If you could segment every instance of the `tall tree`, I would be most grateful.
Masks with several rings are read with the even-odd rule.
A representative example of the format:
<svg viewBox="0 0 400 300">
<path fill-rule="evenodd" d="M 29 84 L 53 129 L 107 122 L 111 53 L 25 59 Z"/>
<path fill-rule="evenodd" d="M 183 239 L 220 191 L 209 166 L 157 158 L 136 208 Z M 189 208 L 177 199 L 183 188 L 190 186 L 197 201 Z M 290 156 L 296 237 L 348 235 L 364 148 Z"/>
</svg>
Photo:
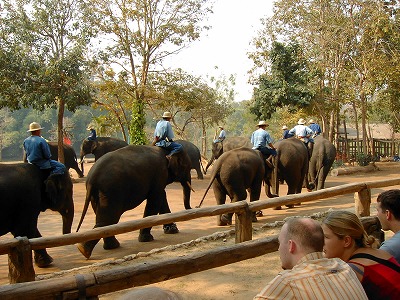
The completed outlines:
<svg viewBox="0 0 400 300">
<path fill-rule="evenodd" d="M 147 102 L 147 90 L 149 73 L 157 71 L 164 59 L 168 56 L 176 53 L 191 42 L 199 38 L 201 31 L 208 28 L 200 24 L 211 11 L 207 0 L 122 0 L 91 0 L 98 21 L 96 25 L 104 35 L 107 46 L 105 51 L 101 53 L 101 58 L 111 64 L 117 65 L 130 76 L 132 99 L 132 114 L 130 128 L 130 142 L 136 144 L 146 144 L 147 140 L 144 130 L 145 124 L 145 106 Z"/>
<path fill-rule="evenodd" d="M 91 100 L 89 77 L 85 72 L 86 61 L 85 51 L 93 29 L 85 21 L 87 7 L 84 1 L 78 0 L 35 0 L 31 1 L 19 0 L 13 1 L 5 0 L 1 16 L 0 57 L 0 106 L 15 109 L 22 107 L 31 107 L 42 110 L 46 107 L 56 107 L 58 115 L 57 128 L 59 146 L 63 143 L 63 118 L 66 107 L 73 112 L 79 105 L 88 104 Z M 63 147 L 59 147 L 59 161 L 64 161 Z"/>
</svg>

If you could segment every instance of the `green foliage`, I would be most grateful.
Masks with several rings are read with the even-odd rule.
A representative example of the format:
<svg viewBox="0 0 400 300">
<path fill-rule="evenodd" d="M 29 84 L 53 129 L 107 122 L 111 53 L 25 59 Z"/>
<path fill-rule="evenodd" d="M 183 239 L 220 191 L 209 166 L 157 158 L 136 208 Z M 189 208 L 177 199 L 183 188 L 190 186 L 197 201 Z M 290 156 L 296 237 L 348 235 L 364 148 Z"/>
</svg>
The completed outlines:
<svg viewBox="0 0 400 300">
<path fill-rule="evenodd" d="M 356 157 L 356 160 L 359 166 L 367 166 L 369 163 L 373 161 L 371 155 L 369 155 L 362 153 L 358 153 Z"/>
<path fill-rule="evenodd" d="M 287 45 L 278 42 L 274 42 L 269 53 L 270 71 L 265 73 L 259 77 L 259 83 L 258 87 L 254 89 L 254 102 L 250 109 L 259 119 L 269 119 L 276 109 L 286 106 L 293 111 L 300 108 L 307 107 L 312 99 L 313 95 L 308 84 L 309 80 L 306 63 L 302 58 L 300 46 L 294 42 Z"/>
<path fill-rule="evenodd" d="M 143 129 L 144 129 L 146 121 L 144 111 L 144 103 L 142 102 L 137 101 L 133 103 L 132 108 L 132 116 L 130 129 L 129 134 L 130 132 L 130 144 L 139 145 L 144 145 L 149 143 L 149 142 L 146 137 L 146 135 Z"/>
</svg>

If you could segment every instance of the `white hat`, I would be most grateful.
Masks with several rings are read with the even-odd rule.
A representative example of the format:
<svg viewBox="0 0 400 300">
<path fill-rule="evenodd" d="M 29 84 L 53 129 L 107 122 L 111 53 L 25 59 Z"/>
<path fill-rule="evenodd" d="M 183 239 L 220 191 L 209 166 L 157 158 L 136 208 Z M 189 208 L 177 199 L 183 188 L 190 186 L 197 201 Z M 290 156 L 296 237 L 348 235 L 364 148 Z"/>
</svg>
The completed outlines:
<svg viewBox="0 0 400 300">
<path fill-rule="evenodd" d="M 270 126 L 264 121 L 259 121 L 259 123 L 255 126 Z"/>
<path fill-rule="evenodd" d="M 40 125 L 40 124 L 36 122 L 32 122 L 32 124 L 31 122 L 29 126 L 29 130 L 26 131 L 29 132 L 40 130 L 43 129 Z"/>
<path fill-rule="evenodd" d="M 282 130 L 285 130 L 289 128 L 285 125 L 283 125 L 282 128 Z"/>
<path fill-rule="evenodd" d="M 87 128 L 88 131 L 94 129 L 94 126 L 93 125 L 89 125 Z"/>
<path fill-rule="evenodd" d="M 298 124 L 300 125 L 304 125 L 306 122 L 302 117 L 300 120 L 299 118 Z"/>
<path fill-rule="evenodd" d="M 217 127 L 223 129 L 223 126 L 219 126 Z"/>
<path fill-rule="evenodd" d="M 316 122 L 312 119 L 310 119 L 309 122 L 311 124 Z"/>
<path fill-rule="evenodd" d="M 171 112 L 167 111 L 165 113 L 164 111 L 162 118 L 172 118 L 172 116 Z"/>
</svg>

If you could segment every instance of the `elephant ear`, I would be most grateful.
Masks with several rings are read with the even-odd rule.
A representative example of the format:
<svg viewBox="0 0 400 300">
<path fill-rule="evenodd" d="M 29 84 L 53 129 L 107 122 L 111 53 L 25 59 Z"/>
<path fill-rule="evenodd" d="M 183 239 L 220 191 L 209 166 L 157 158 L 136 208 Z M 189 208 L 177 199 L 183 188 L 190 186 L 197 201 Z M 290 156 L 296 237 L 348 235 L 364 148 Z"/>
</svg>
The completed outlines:
<svg viewBox="0 0 400 300">
<path fill-rule="evenodd" d="M 58 200 L 61 198 L 63 189 L 62 182 L 62 178 L 64 175 L 53 174 L 48 177 L 45 182 L 45 186 L 48 205 L 50 209 L 55 210 L 60 201 Z"/>
<path fill-rule="evenodd" d="M 171 181 L 177 181 L 186 180 L 187 174 L 186 174 L 188 169 L 190 173 L 191 164 L 190 166 L 190 160 L 187 154 L 187 153 L 182 151 L 171 156 L 171 158 L 169 161 L 168 165 L 168 169 L 170 180 Z"/>
<path fill-rule="evenodd" d="M 96 141 L 90 141 L 91 143 L 91 152 L 92 154 L 94 150 L 95 151 L 98 146 L 98 142 Z"/>
</svg>

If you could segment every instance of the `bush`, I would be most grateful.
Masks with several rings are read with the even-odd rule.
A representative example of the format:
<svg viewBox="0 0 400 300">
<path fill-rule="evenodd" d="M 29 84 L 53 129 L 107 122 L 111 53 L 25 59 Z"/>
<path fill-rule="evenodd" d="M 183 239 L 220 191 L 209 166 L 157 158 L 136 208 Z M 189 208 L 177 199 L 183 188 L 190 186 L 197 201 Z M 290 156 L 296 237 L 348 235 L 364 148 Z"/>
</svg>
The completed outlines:
<svg viewBox="0 0 400 300">
<path fill-rule="evenodd" d="M 368 154 L 369 155 L 367 155 L 363 153 L 358 153 L 360 154 L 357 154 L 356 160 L 359 166 L 366 166 L 371 162 L 373 161 L 372 156 Z"/>
</svg>

